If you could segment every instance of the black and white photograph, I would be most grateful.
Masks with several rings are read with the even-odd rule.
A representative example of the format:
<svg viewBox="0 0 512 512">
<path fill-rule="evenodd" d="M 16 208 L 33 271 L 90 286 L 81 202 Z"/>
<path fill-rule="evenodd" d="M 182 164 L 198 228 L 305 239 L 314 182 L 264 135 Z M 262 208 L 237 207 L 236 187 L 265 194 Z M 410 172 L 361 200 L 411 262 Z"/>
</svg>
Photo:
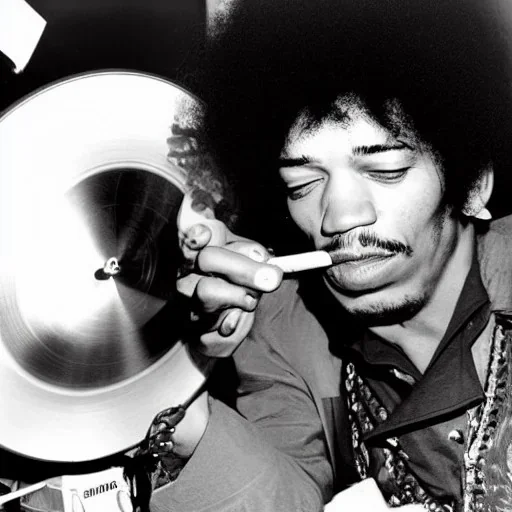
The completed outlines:
<svg viewBox="0 0 512 512">
<path fill-rule="evenodd" d="M 11 512 L 441 512 L 512 512 L 512 0 L 0 0 L 0 511 Z"/>
</svg>

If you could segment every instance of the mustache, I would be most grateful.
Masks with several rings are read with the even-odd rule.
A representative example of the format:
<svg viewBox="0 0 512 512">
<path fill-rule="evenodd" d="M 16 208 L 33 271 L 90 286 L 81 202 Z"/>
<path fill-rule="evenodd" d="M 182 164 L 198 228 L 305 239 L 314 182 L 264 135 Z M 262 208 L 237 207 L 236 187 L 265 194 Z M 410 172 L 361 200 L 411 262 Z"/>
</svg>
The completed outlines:
<svg viewBox="0 0 512 512">
<path fill-rule="evenodd" d="M 361 247 L 367 248 L 380 249 L 393 254 L 402 254 L 410 257 L 413 253 L 412 247 L 399 241 L 391 239 L 383 239 L 378 237 L 375 233 L 368 231 L 361 231 L 357 233 L 340 234 L 336 235 L 328 242 L 324 248 L 328 252 L 333 252 L 337 250 L 353 250 L 358 243 Z"/>
</svg>

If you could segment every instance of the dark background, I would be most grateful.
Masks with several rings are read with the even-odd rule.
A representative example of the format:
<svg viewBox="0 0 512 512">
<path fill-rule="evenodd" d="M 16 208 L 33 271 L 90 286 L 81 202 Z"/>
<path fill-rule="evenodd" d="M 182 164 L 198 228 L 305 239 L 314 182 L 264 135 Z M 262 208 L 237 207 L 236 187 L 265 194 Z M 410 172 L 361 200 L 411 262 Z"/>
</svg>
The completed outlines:
<svg viewBox="0 0 512 512">
<path fill-rule="evenodd" d="M 206 9 L 204 0 L 28 0 L 29 4 L 48 22 L 31 60 L 21 74 L 15 75 L 7 59 L 3 57 L 0 63 L 0 111 L 27 94 L 44 85 L 69 75 L 100 69 L 115 68 L 132 69 L 157 74 L 176 81 L 179 74 L 182 79 L 192 67 L 203 40 L 205 31 Z"/>
</svg>

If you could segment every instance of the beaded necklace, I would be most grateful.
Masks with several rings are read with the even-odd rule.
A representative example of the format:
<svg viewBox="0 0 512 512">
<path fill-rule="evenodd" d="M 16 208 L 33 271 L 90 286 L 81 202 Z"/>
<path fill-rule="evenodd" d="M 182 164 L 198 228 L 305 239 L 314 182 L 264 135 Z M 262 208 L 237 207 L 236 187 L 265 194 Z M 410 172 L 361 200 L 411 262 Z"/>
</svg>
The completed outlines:
<svg viewBox="0 0 512 512">
<path fill-rule="evenodd" d="M 485 391 L 485 399 L 482 404 L 468 412 L 468 418 L 464 465 L 463 504 L 440 502 L 429 495 L 409 468 L 407 454 L 401 449 L 399 437 L 388 439 L 388 447 L 380 448 L 381 464 L 379 475 L 384 474 L 388 484 L 385 493 L 388 503 L 392 507 L 416 503 L 433 512 L 451 512 L 458 509 L 464 512 L 503 512 L 512 510 L 512 398 L 512 371 L 508 371 L 512 360 L 510 356 L 512 344 L 512 313 L 508 312 L 495 312 L 496 325 L 493 331 Z M 356 469 L 361 479 L 369 478 L 370 454 L 363 437 L 388 418 L 388 412 L 363 378 L 357 372 L 355 365 L 350 362 L 343 366 L 343 382 L 346 392 L 353 453 Z"/>
</svg>

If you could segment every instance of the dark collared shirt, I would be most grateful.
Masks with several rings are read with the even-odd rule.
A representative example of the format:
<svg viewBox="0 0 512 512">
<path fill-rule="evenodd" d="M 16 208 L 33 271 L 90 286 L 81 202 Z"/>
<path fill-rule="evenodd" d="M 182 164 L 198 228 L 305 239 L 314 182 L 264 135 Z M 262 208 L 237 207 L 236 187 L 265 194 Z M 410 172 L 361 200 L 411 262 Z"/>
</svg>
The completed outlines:
<svg viewBox="0 0 512 512">
<path fill-rule="evenodd" d="M 409 457 L 409 467 L 435 498 L 454 498 L 461 501 L 464 445 L 448 438 L 449 433 L 457 429 L 464 434 L 466 430 L 466 411 L 482 402 L 484 395 L 473 360 L 471 348 L 489 321 L 491 310 L 488 296 L 481 279 L 478 264 L 475 257 L 454 312 L 445 334 L 423 376 L 399 347 L 367 331 L 348 348 L 349 356 L 356 364 L 359 372 L 367 381 L 380 401 L 390 413 L 387 419 L 366 436 L 367 447 L 385 446 L 389 438 L 398 436 L 402 447 Z"/>
</svg>

